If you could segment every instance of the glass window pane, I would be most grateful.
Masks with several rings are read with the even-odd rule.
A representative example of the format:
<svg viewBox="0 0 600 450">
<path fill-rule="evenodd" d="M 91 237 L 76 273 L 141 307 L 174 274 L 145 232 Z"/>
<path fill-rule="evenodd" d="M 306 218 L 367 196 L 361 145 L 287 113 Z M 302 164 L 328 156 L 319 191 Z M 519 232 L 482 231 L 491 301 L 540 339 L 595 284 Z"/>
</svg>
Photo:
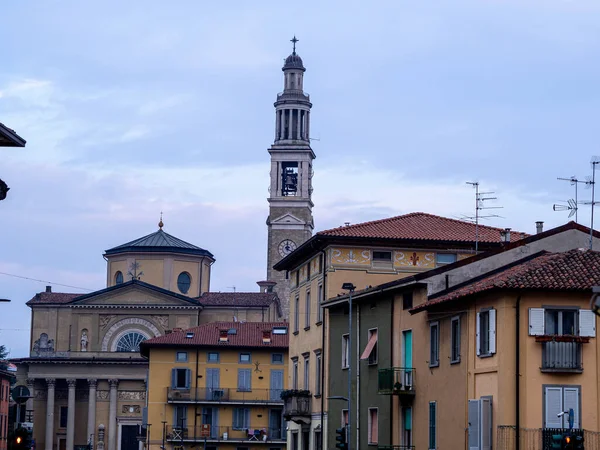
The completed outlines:
<svg viewBox="0 0 600 450">
<path fill-rule="evenodd" d="M 558 310 L 546 309 L 545 312 L 545 334 L 549 335 L 553 335 L 558 334 L 559 312 Z"/>
<path fill-rule="evenodd" d="M 576 311 L 562 311 L 562 335 L 576 335 Z"/>
<path fill-rule="evenodd" d="M 178 284 L 178 289 L 184 294 L 186 294 L 189 290 L 191 283 L 191 279 L 190 275 L 186 272 L 183 272 L 179 274 L 177 282 Z"/>
</svg>

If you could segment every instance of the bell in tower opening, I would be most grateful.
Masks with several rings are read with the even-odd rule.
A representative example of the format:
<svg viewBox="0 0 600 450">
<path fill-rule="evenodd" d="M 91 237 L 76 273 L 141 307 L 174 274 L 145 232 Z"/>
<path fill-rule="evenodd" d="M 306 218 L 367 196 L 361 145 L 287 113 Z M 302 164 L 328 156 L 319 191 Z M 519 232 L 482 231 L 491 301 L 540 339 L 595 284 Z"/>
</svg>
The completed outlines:
<svg viewBox="0 0 600 450">
<path fill-rule="evenodd" d="M 298 189 L 298 162 L 283 162 L 282 165 L 282 196 L 296 196 Z"/>
</svg>

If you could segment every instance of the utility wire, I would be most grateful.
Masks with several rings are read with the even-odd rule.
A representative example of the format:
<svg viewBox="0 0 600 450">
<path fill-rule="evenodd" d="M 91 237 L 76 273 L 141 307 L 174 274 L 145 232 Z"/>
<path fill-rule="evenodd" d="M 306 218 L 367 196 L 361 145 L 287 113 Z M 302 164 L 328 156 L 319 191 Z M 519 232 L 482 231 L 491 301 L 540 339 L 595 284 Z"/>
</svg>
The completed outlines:
<svg viewBox="0 0 600 450">
<path fill-rule="evenodd" d="M 18 278 L 27 280 L 32 281 L 46 283 L 53 285 L 72 288 L 87 291 L 94 291 L 94 289 L 86 288 L 58 283 L 50 281 L 37 279 L 9 273 L 1 272 L 0 271 L 0 275 L 3 275 Z"/>
</svg>

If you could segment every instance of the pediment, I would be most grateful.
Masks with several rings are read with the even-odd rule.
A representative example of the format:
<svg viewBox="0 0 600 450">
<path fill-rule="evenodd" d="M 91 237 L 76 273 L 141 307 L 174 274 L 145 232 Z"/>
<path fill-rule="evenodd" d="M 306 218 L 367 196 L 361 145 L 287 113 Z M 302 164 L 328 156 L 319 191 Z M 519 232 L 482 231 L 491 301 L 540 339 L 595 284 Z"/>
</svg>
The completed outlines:
<svg viewBox="0 0 600 450">
<path fill-rule="evenodd" d="M 305 225 L 304 221 L 289 213 L 287 213 L 271 221 L 271 225 L 281 224 L 290 225 Z"/>
<path fill-rule="evenodd" d="M 193 306 L 197 301 L 160 288 L 138 282 L 134 284 L 130 282 L 119 286 L 115 286 L 88 294 L 71 302 L 71 305 L 101 306 L 104 305 L 150 305 L 173 306 Z"/>
</svg>

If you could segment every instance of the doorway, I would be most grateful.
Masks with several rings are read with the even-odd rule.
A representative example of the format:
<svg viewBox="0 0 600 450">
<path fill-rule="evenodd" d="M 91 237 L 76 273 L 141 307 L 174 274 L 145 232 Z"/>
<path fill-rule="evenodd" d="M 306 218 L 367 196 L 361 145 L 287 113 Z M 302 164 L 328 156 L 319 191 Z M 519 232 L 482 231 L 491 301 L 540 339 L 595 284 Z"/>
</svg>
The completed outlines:
<svg viewBox="0 0 600 450">
<path fill-rule="evenodd" d="M 139 442 L 137 438 L 138 430 L 138 425 L 121 425 L 121 433 L 120 450 L 139 450 Z"/>
<path fill-rule="evenodd" d="M 283 421 L 282 409 L 271 409 L 269 415 L 269 430 L 268 435 L 270 439 L 282 439 Z"/>
</svg>

